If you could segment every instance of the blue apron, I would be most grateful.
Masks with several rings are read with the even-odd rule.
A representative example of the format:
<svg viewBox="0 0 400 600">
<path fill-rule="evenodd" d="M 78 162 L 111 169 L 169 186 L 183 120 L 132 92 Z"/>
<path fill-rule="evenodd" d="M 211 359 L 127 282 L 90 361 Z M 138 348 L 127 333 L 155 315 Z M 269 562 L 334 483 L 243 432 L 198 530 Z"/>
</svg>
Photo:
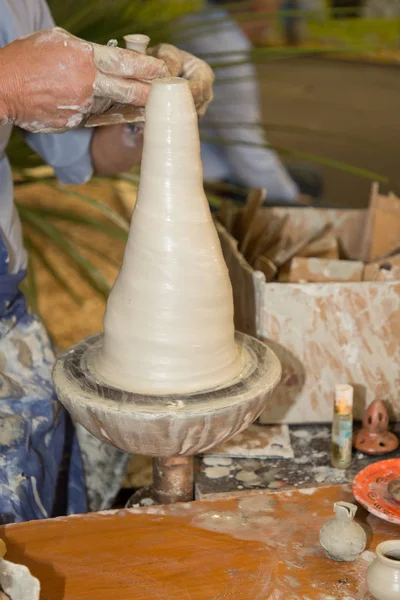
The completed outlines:
<svg viewBox="0 0 400 600">
<path fill-rule="evenodd" d="M 83 466 L 78 443 L 72 422 L 68 414 L 57 400 L 52 384 L 51 373 L 54 362 L 54 353 L 45 329 L 38 318 L 27 311 L 25 298 L 18 288 L 26 273 L 8 274 L 9 257 L 6 246 L 0 236 L 0 524 L 39 519 L 88 511 Z"/>
</svg>

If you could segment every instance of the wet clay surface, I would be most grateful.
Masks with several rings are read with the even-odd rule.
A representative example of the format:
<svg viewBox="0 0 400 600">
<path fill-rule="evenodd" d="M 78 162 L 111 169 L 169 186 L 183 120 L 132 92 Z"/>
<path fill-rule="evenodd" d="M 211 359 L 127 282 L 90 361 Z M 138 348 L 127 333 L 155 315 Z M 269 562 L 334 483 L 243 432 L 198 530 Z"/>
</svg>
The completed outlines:
<svg viewBox="0 0 400 600">
<path fill-rule="evenodd" d="M 119 600 L 161 599 L 166 600 L 307 600 L 371 600 L 365 589 L 365 572 L 378 542 L 398 536 L 398 528 L 360 510 L 356 516 L 366 529 L 368 540 L 367 549 L 356 562 L 345 565 L 328 560 L 318 542 L 319 529 L 332 515 L 333 501 L 352 501 L 352 494 L 346 486 L 330 486 L 325 488 L 263 494 L 235 499 L 126 510 L 8 526 L 0 530 L 0 535 L 7 543 L 9 560 L 27 565 L 42 584 L 41 600 L 109 600 L 111 594 Z"/>
</svg>

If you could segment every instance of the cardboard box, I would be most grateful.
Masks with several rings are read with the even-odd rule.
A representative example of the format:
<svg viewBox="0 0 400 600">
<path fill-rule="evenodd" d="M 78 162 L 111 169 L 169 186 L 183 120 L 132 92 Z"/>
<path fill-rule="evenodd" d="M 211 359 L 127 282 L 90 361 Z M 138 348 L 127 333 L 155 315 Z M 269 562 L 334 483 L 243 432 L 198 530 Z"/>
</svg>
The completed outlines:
<svg viewBox="0 0 400 600">
<path fill-rule="evenodd" d="M 233 286 L 236 328 L 267 342 L 281 360 L 283 371 L 282 380 L 261 418 L 262 423 L 294 423 L 331 422 L 335 386 L 339 383 L 351 383 L 355 389 L 354 413 L 356 418 L 362 418 L 366 406 L 377 397 L 385 401 L 391 417 L 400 421 L 400 281 L 370 281 L 335 283 L 313 283 L 297 284 L 273 282 L 266 283 L 264 274 L 251 268 L 237 249 L 237 243 L 221 224 L 216 224 Z M 362 247 L 367 210 L 340 210 L 305 208 L 266 208 L 261 211 L 272 218 L 289 214 L 285 234 L 295 239 L 316 227 L 331 223 L 338 237 L 342 255 L 357 261 L 362 257 Z"/>
</svg>

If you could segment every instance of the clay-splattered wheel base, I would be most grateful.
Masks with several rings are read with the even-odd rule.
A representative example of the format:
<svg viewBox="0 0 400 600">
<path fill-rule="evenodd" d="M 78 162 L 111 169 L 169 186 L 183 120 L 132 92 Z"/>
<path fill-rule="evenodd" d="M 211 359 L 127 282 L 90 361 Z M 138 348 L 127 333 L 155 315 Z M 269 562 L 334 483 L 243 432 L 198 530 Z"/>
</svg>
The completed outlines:
<svg viewBox="0 0 400 600">
<path fill-rule="evenodd" d="M 276 355 L 263 343 L 247 335 L 236 333 L 236 341 L 248 358 L 241 374 L 231 385 L 194 394 L 169 396 L 146 396 L 117 389 L 99 380 L 89 367 L 91 355 L 98 350 L 102 342 L 102 334 L 95 335 L 77 344 L 59 358 L 54 368 L 53 377 L 58 397 L 76 421 L 80 423 L 96 437 L 127 452 L 160 457 L 171 457 L 201 453 L 222 442 L 246 428 L 259 416 L 280 379 L 281 367 Z"/>
</svg>

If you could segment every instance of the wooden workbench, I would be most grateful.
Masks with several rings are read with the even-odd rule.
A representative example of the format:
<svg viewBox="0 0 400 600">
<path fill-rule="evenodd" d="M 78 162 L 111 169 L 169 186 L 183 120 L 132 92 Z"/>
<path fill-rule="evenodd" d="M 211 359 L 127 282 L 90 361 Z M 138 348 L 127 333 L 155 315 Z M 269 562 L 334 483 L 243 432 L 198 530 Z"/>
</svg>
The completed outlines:
<svg viewBox="0 0 400 600">
<path fill-rule="evenodd" d="M 355 563 L 335 563 L 326 558 L 318 542 L 319 529 L 333 514 L 333 502 L 340 500 L 352 501 L 352 494 L 347 486 L 330 486 L 323 488 L 259 494 L 237 498 L 117 511 L 22 524 L 9 525 L 0 529 L 0 537 L 4 537 L 8 548 L 7 559 L 27 565 L 42 584 L 41 600 L 297 600 L 370 600 L 365 585 L 365 572 L 378 542 L 400 536 L 400 527 L 386 523 L 360 510 L 356 515 L 368 533 L 368 548 Z"/>
</svg>

